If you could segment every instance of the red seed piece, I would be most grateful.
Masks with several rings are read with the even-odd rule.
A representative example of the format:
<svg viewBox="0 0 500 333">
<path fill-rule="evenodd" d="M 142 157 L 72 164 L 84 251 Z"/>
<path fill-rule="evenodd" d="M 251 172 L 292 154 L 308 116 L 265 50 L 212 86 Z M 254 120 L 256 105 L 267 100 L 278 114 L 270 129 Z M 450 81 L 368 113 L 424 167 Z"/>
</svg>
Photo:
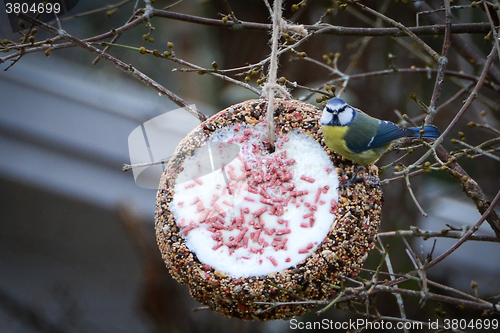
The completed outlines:
<svg viewBox="0 0 500 333">
<path fill-rule="evenodd" d="M 246 188 L 247 191 L 252 193 L 257 194 L 259 193 L 257 189 L 253 187 L 249 186 Z"/>
<path fill-rule="evenodd" d="M 194 178 L 193 180 L 199 185 L 203 185 L 203 184 L 202 180 L 198 178 Z"/>
<path fill-rule="evenodd" d="M 259 195 L 260 193 L 264 198 L 269 199 L 271 198 L 267 192 L 261 187 L 259 191 Z"/>
<path fill-rule="evenodd" d="M 291 165 L 295 163 L 295 160 L 294 159 L 290 159 L 286 161 L 287 166 L 288 165 Z"/>
<path fill-rule="evenodd" d="M 276 259 L 271 256 L 270 256 L 268 257 L 267 257 L 271 262 L 274 266 L 277 266 L 278 264 L 276 260 Z"/>
<path fill-rule="evenodd" d="M 243 213 L 245 214 L 249 214 L 250 212 L 248 207 L 247 207 L 243 209 Z"/>
<path fill-rule="evenodd" d="M 219 195 L 215 194 L 212 199 L 212 200 L 210 204 L 211 207 L 213 207 L 215 203 L 219 198 Z"/>
<path fill-rule="evenodd" d="M 286 221 L 282 219 L 278 219 L 277 222 L 280 224 L 282 224 Z"/>
<path fill-rule="evenodd" d="M 230 241 L 225 244 L 228 248 L 232 248 L 237 246 L 237 242 L 233 241 Z"/>
<path fill-rule="evenodd" d="M 186 189 L 194 187 L 196 184 L 194 183 L 192 183 L 187 185 L 186 184 L 185 189 Z"/>
<path fill-rule="evenodd" d="M 241 175 L 236 178 L 235 177 L 235 181 L 239 182 L 245 180 L 248 176 L 247 172 L 243 172 Z"/>
<path fill-rule="evenodd" d="M 195 197 L 195 199 L 191 205 L 194 205 L 198 203 L 199 200 L 200 202 L 200 198 L 199 197 Z"/>
<path fill-rule="evenodd" d="M 237 132 L 239 131 L 240 127 L 239 123 L 236 122 L 234 127 L 234 131 Z"/>
<path fill-rule="evenodd" d="M 248 236 L 244 236 L 243 239 L 243 246 L 245 249 L 248 248 L 249 237 Z"/>
<path fill-rule="evenodd" d="M 292 260 L 289 258 L 287 258 L 286 257 L 285 262 L 289 262 Z"/>
<path fill-rule="evenodd" d="M 201 213 L 199 217 L 198 222 L 203 223 L 207 218 L 211 210 L 209 209 L 204 209 L 202 213 Z"/>
<path fill-rule="evenodd" d="M 244 197 L 244 200 L 251 202 L 254 202 L 255 200 L 251 198 L 247 197 Z"/>
<path fill-rule="evenodd" d="M 280 235 L 287 234 L 291 233 L 291 229 L 287 228 L 285 229 L 280 229 L 276 230 L 276 235 Z"/>
<path fill-rule="evenodd" d="M 300 249 L 298 252 L 299 254 L 308 253 L 308 249 L 304 248 L 306 249 Z"/>
<path fill-rule="evenodd" d="M 260 202 L 265 204 L 272 205 L 273 205 L 273 201 L 271 199 L 261 198 L 260 197 Z"/>
<path fill-rule="evenodd" d="M 251 233 L 251 240 L 255 242 L 257 242 L 259 238 L 262 231 L 262 229 L 258 229 L 260 230 L 255 231 L 257 232 Z"/>
<path fill-rule="evenodd" d="M 282 186 L 280 187 L 281 191 L 281 194 L 284 195 L 287 191 L 288 190 L 284 187 L 286 186 Z"/>
<path fill-rule="evenodd" d="M 304 220 L 305 219 L 311 217 L 315 216 L 314 215 L 314 213 L 310 213 L 303 215 Z"/>
<path fill-rule="evenodd" d="M 186 235 L 192 230 L 199 227 L 199 225 L 197 224 L 190 224 L 189 226 L 185 227 L 182 231 L 183 234 Z"/>
<path fill-rule="evenodd" d="M 298 191 L 291 191 L 290 194 L 292 196 L 296 196 L 294 197 L 300 196 L 304 196 L 302 195 L 308 194 L 304 191 L 300 190 Z"/>
<path fill-rule="evenodd" d="M 318 203 L 320 197 L 322 192 L 323 192 L 323 189 L 322 188 L 318 188 L 315 198 L 315 203 Z"/>
<path fill-rule="evenodd" d="M 258 217 L 268 210 L 268 208 L 267 207 L 263 207 L 259 209 L 253 213 L 254 218 L 255 217 Z"/>
<path fill-rule="evenodd" d="M 212 222 L 211 225 L 213 228 L 221 230 L 226 228 L 223 224 L 216 222 Z"/>
<path fill-rule="evenodd" d="M 220 240 L 217 244 L 212 247 L 213 250 L 217 250 L 219 248 L 223 245 L 223 242 L 221 241 Z"/>
<path fill-rule="evenodd" d="M 309 243 L 307 246 L 307 249 L 312 249 L 314 247 L 313 243 Z"/>
<path fill-rule="evenodd" d="M 330 187 L 329 185 L 325 185 L 323 188 L 323 193 L 327 193 Z"/>
<path fill-rule="evenodd" d="M 302 223 L 299 225 L 303 228 L 309 228 L 310 225 L 306 223 Z"/>
<path fill-rule="evenodd" d="M 197 202 L 197 211 L 195 212 L 201 212 L 205 209 L 204 208 L 202 201 L 201 200 Z"/>
<path fill-rule="evenodd" d="M 278 198 L 273 198 L 272 201 L 275 202 L 284 202 L 285 199 L 282 197 Z"/>
<path fill-rule="evenodd" d="M 227 216 L 226 215 L 224 211 L 215 203 L 213 206 L 214 210 L 220 215 L 223 217 Z M 225 203 L 224 201 L 223 203 Z"/>
<path fill-rule="evenodd" d="M 283 205 L 279 204 L 276 206 L 276 210 L 275 214 L 276 216 L 280 216 L 284 215 L 284 210 Z"/>
<path fill-rule="evenodd" d="M 310 183 L 314 183 L 315 181 L 315 179 L 314 178 L 303 175 L 301 175 L 300 179 L 304 180 Z"/>
<path fill-rule="evenodd" d="M 275 185 L 277 179 L 277 175 L 275 174 L 274 173 L 271 177 L 269 184 L 271 186 Z"/>
<path fill-rule="evenodd" d="M 236 236 L 235 241 L 235 242 L 239 243 L 244 237 L 248 230 L 247 226 L 246 228 L 245 226 L 240 233 Z"/>
<path fill-rule="evenodd" d="M 274 228 L 268 229 L 269 228 L 264 228 L 264 232 L 268 235 L 273 235 L 271 234 L 275 233 L 276 230 Z"/>
<path fill-rule="evenodd" d="M 290 201 L 292 198 L 292 196 L 288 196 L 290 197 L 287 197 L 283 205 L 286 206 L 287 206 Z"/>
<path fill-rule="evenodd" d="M 315 218 L 313 217 L 311 217 L 310 220 L 310 227 L 313 227 L 315 222 Z"/>
<path fill-rule="evenodd" d="M 276 251 L 281 250 L 283 250 L 281 249 L 286 250 L 286 248 L 285 246 L 288 239 L 286 238 L 282 240 L 278 242 L 278 241 L 275 242 L 277 243 L 273 245 L 273 246 L 275 250 Z"/>
<path fill-rule="evenodd" d="M 337 211 L 337 203 L 334 198 L 333 200 L 332 198 L 331 204 L 331 208 L 330 212 L 331 214 L 335 214 Z"/>
<path fill-rule="evenodd" d="M 326 202 L 322 200 L 320 200 L 319 203 L 320 205 L 324 205 Z"/>
<path fill-rule="evenodd" d="M 233 205 L 229 202 L 226 200 L 224 200 L 223 203 L 224 204 L 230 207 L 233 207 Z"/>
<path fill-rule="evenodd" d="M 252 134 L 253 130 L 249 128 L 247 130 L 246 128 L 243 132 L 244 135 L 246 136 L 250 136 Z"/>
</svg>

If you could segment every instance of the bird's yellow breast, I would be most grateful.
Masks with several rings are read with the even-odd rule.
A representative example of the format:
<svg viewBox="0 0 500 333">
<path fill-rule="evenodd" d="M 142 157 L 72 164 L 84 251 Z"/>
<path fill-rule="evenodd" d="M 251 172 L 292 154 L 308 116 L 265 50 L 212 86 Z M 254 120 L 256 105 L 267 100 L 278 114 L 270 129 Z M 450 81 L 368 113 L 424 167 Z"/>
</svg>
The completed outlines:
<svg viewBox="0 0 500 333">
<path fill-rule="evenodd" d="M 348 126 L 333 126 L 323 125 L 322 129 L 324 136 L 326 145 L 333 151 L 339 154 L 345 158 L 350 160 L 360 165 L 367 165 L 375 163 L 381 156 L 382 152 L 377 150 L 369 149 L 364 151 L 358 152 L 354 152 L 349 149 L 346 144 L 344 138 L 348 129 Z M 386 150 L 385 146 L 382 150 Z"/>
</svg>

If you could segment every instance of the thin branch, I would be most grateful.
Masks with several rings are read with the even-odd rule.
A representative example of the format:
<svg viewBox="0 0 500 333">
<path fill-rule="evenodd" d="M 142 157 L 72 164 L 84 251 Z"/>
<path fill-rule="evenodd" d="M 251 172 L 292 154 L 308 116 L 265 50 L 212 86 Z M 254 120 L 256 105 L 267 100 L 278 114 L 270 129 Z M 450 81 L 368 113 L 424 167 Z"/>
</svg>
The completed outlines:
<svg viewBox="0 0 500 333">
<path fill-rule="evenodd" d="M 434 266 L 455 251 L 459 247 L 472 235 L 478 230 L 481 225 L 486 219 L 489 214 L 494 208 L 500 200 L 500 191 L 498 191 L 497 195 L 478 221 L 451 247 L 446 251 L 439 256 L 428 263 L 428 268 Z"/>
<path fill-rule="evenodd" d="M 207 116 L 191 106 L 183 99 L 161 85 L 132 66 L 125 63 L 120 60 L 81 40 L 69 34 L 63 30 L 59 30 L 27 15 L 21 13 L 19 16 L 24 20 L 34 24 L 56 35 L 58 35 L 76 45 L 90 52 L 98 55 L 105 60 L 111 63 L 123 71 L 131 75 L 168 98 L 176 104 L 186 109 L 201 121 L 207 120 Z"/>
<path fill-rule="evenodd" d="M 395 280 L 395 277 L 393 268 L 392 263 L 386 249 L 381 240 L 378 236 L 377 239 L 381 247 L 384 251 L 382 254 L 385 260 L 386 265 L 388 272 L 390 275 L 391 280 Z M 401 316 L 402 321 L 403 320 L 407 320 L 407 318 L 403 300 L 400 294 L 396 293 L 397 294 L 392 294 L 395 296 Z M 408 329 L 406 328 L 404 329 L 405 333 L 408 333 Z M 399 285 L 395 285 L 396 289 Z"/>
<path fill-rule="evenodd" d="M 378 233 L 378 237 L 420 237 L 426 240 L 430 238 L 444 238 L 459 239 L 463 236 L 463 232 L 454 230 L 445 229 L 437 231 L 427 230 L 423 230 L 413 226 L 411 226 L 409 230 L 398 230 L 394 231 L 382 232 Z M 472 234 L 474 235 L 469 236 L 468 240 L 475 241 L 500 242 L 500 239 L 494 236 L 482 235 L 476 235 Z"/>
<path fill-rule="evenodd" d="M 427 217 L 428 215 L 423 209 L 420 205 L 413 192 L 409 178 L 408 173 L 405 173 L 404 177 L 405 179 L 407 188 L 413 200 L 420 212 L 422 216 Z"/>
<path fill-rule="evenodd" d="M 461 117 L 469 107 L 477 96 L 483 84 L 496 56 L 496 47 L 493 47 L 488 57 L 480 77 L 475 86 L 473 90 L 467 99 L 464 104 L 447 127 L 442 133 L 440 137 L 435 140 L 431 148 L 416 162 L 408 167 L 409 172 L 417 166 L 422 164 L 432 153 L 436 148 L 440 146 L 445 137 L 450 133 L 453 128 L 457 123 Z"/>
<path fill-rule="evenodd" d="M 442 88 L 444 83 L 444 75 L 445 71 L 448 61 L 448 52 L 450 47 L 451 35 L 451 13 L 450 4 L 449 0 L 445 0 L 446 25 L 445 36 L 442 49 L 442 53 L 438 61 L 439 66 L 431 99 L 429 106 L 427 115 L 425 118 L 425 124 L 431 124 L 436 114 L 436 109 L 437 103 L 440 97 Z"/>
<path fill-rule="evenodd" d="M 440 57 L 431 47 L 424 42 L 413 32 L 401 23 L 394 20 L 380 13 L 361 3 L 356 1 L 347 0 L 345 1 L 358 7 L 369 12 L 373 15 L 382 19 L 387 22 L 396 27 L 408 36 L 430 55 L 435 61 L 439 63 Z"/>
<path fill-rule="evenodd" d="M 475 147 L 464 142 L 460 140 L 457 140 L 456 143 L 464 146 L 468 148 L 472 151 L 480 155 L 483 155 L 493 159 L 499 162 L 500 162 L 500 157 L 492 154 L 484 150 L 479 147 Z"/>
</svg>

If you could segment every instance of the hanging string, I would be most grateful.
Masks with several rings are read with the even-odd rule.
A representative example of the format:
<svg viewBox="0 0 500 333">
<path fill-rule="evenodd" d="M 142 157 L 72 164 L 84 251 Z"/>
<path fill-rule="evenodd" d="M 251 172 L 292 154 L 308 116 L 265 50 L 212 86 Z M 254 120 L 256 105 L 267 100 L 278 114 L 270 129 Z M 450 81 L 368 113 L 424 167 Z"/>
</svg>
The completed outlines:
<svg viewBox="0 0 500 333">
<path fill-rule="evenodd" d="M 268 101 L 266 115 L 268 136 L 268 140 L 270 145 L 270 152 L 274 151 L 275 132 L 274 119 L 274 103 L 275 93 L 286 99 L 290 99 L 291 97 L 286 88 L 277 83 L 278 55 L 278 46 L 281 32 L 283 31 L 286 24 L 282 17 L 282 0 L 275 0 L 273 8 L 273 26 L 270 62 L 267 81 L 262 88 L 262 94 Z"/>
</svg>

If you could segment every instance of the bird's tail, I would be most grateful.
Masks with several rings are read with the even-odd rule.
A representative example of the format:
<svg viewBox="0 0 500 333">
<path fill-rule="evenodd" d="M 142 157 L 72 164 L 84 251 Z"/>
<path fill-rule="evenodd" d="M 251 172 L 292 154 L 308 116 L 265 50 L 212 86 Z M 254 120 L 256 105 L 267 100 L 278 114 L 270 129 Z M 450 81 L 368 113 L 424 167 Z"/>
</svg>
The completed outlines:
<svg viewBox="0 0 500 333">
<path fill-rule="evenodd" d="M 430 125 L 425 125 L 423 128 L 424 132 L 422 136 L 422 138 L 431 138 L 433 139 L 438 138 L 441 134 L 439 130 L 436 126 Z M 412 128 L 407 128 L 409 134 L 411 134 L 407 136 L 416 138 L 420 137 L 420 133 L 421 127 L 410 127 Z"/>
</svg>

